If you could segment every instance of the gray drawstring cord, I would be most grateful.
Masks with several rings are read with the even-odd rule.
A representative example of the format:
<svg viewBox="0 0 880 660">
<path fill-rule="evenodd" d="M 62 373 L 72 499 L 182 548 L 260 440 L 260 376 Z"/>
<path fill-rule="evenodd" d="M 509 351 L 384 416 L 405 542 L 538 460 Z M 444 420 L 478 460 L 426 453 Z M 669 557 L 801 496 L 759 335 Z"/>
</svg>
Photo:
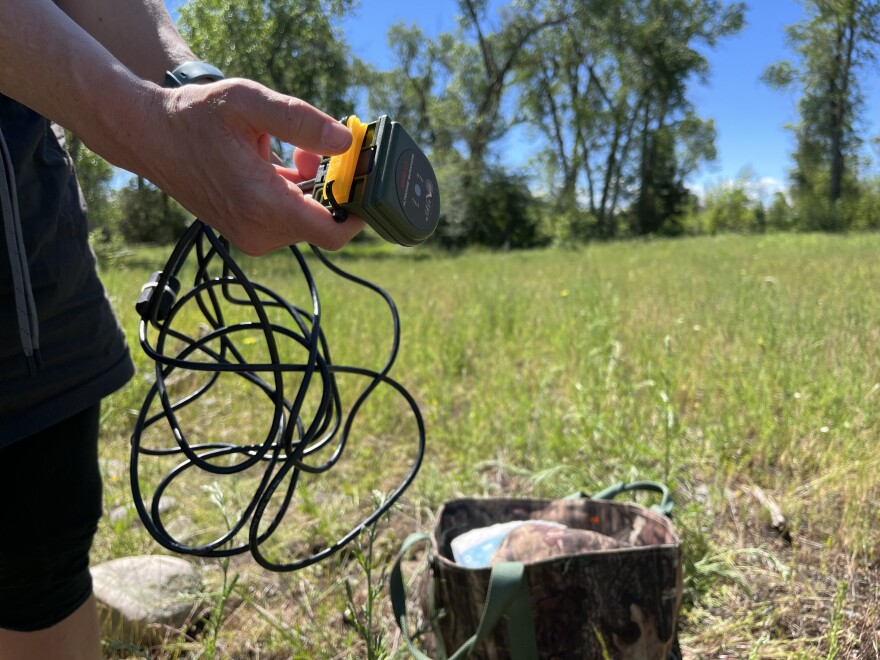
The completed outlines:
<svg viewBox="0 0 880 660">
<path fill-rule="evenodd" d="M 12 273 L 15 305 L 21 343 L 26 357 L 31 375 L 35 374 L 40 365 L 39 340 L 39 325 L 29 273 L 21 227 L 15 180 L 11 159 L 5 140 L 0 131 L 0 209 Z"/>
</svg>

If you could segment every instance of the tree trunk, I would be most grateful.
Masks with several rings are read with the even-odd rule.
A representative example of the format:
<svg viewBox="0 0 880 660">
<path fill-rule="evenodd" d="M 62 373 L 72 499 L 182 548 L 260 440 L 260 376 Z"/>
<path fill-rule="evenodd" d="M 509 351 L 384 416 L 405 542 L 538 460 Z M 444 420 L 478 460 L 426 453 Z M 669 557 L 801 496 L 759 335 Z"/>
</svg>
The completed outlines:
<svg viewBox="0 0 880 660">
<path fill-rule="evenodd" d="M 839 27 L 835 57 L 835 69 L 832 74 L 829 89 L 831 122 L 830 151 L 831 160 L 829 198 L 833 205 L 841 198 L 845 168 L 843 144 L 847 112 L 846 107 L 855 41 L 856 27 L 854 23 L 854 16 L 850 16 L 847 25 Z"/>
</svg>

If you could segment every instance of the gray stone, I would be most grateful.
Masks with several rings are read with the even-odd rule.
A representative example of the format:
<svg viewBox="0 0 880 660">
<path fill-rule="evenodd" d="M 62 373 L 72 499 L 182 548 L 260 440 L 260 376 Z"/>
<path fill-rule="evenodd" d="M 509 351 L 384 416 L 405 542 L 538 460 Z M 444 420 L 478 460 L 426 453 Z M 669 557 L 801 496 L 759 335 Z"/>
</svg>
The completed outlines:
<svg viewBox="0 0 880 660">
<path fill-rule="evenodd" d="M 129 464 L 117 459 L 109 459 L 101 458 L 99 460 L 102 477 L 109 480 L 121 480 L 125 475 Z"/>
<path fill-rule="evenodd" d="M 124 520 L 132 520 L 138 516 L 133 505 L 121 505 L 113 508 L 108 514 L 108 518 L 111 523 L 116 524 Z"/>
<path fill-rule="evenodd" d="M 173 636 L 201 612 L 202 581 L 197 568 L 181 558 L 156 555 L 119 558 L 91 568 L 94 585 L 94 591 L 100 610 L 104 638 L 147 647 L 157 643 L 169 635 Z"/>
<path fill-rule="evenodd" d="M 178 515 L 167 522 L 164 526 L 167 534 L 180 543 L 185 544 L 190 544 L 199 537 L 199 532 L 198 528 L 192 519 L 185 515 Z"/>
<path fill-rule="evenodd" d="M 108 518 L 111 523 L 116 524 L 125 521 L 132 523 L 140 523 L 140 519 L 133 503 L 115 507 L 109 512 Z M 168 512 L 177 505 L 176 499 L 170 496 L 160 497 L 159 504 L 159 513 L 163 514 Z"/>
</svg>

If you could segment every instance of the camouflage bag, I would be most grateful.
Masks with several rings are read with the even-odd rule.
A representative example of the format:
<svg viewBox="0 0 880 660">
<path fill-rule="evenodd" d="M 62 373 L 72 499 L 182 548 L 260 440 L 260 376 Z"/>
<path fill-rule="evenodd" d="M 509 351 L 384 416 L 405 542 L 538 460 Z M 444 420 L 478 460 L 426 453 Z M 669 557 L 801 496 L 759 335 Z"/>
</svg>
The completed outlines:
<svg viewBox="0 0 880 660">
<path fill-rule="evenodd" d="M 429 570 L 422 585 L 422 610 L 433 626 L 437 657 L 444 658 L 634 659 L 666 660 L 677 655 L 676 629 L 682 591 L 682 570 L 680 544 L 668 516 L 672 506 L 666 486 L 649 482 L 614 485 L 591 498 L 581 496 L 560 500 L 516 499 L 462 499 L 446 502 L 439 512 L 432 535 L 414 535 L 406 540 L 390 575 L 392 605 L 403 636 L 415 658 L 429 658 L 412 644 L 408 630 L 405 593 L 400 563 L 411 547 L 419 543 L 429 543 Z M 452 540 L 474 530 L 513 521 L 529 521 L 508 532 L 485 568 L 468 568 L 453 559 Z M 634 503 L 610 501 L 619 493 L 635 490 L 650 490 L 662 493 L 662 503 L 649 508 Z M 459 649 L 450 655 L 445 649 Z"/>
</svg>

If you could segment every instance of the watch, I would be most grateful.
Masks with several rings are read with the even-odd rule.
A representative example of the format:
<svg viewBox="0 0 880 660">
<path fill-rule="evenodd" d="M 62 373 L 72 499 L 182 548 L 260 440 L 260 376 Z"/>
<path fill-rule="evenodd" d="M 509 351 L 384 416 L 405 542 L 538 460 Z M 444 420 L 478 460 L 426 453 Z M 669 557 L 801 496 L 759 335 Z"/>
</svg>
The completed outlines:
<svg viewBox="0 0 880 660">
<path fill-rule="evenodd" d="M 163 86 L 167 88 L 173 88 L 182 86 L 188 84 L 202 82 L 215 82 L 223 79 L 224 75 L 219 69 L 209 64 L 202 62 L 187 62 L 175 68 L 173 71 L 167 71 L 164 78 Z"/>
</svg>

